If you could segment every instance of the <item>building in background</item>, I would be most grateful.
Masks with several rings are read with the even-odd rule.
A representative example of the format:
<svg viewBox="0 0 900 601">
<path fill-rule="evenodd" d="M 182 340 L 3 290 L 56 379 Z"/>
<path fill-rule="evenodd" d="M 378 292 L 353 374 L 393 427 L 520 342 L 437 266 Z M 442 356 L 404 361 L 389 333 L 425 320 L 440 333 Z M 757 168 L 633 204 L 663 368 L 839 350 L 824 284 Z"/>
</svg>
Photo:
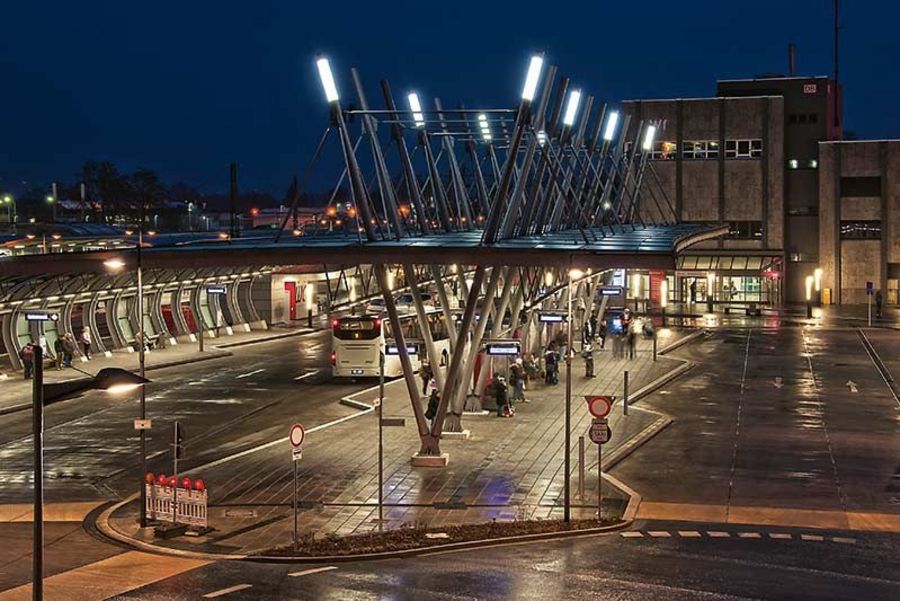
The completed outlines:
<svg viewBox="0 0 900 601">
<path fill-rule="evenodd" d="M 821 142 L 818 146 L 819 167 L 818 188 L 818 237 L 820 266 L 823 270 L 822 283 L 832 303 L 851 304 L 866 302 L 866 282 L 872 282 L 873 290 L 882 290 L 883 300 L 889 304 L 898 304 L 898 281 L 900 277 L 900 162 L 900 140 Z"/>
</svg>

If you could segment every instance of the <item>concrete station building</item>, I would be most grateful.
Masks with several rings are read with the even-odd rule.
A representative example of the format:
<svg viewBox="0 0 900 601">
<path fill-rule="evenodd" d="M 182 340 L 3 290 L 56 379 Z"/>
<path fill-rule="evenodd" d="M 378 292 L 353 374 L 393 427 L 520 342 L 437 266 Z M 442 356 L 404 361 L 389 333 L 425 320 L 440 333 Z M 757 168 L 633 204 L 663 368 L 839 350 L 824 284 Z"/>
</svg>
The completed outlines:
<svg viewBox="0 0 900 601">
<path fill-rule="evenodd" d="M 665 193 L 682 222 L 727 222 L 732 230 L 727 238 L 700 244 L 679 256 L 675 273 L 648 275 L 649 298 L 656 299 L 660 278 L 667 277 L 670 301 L 689 302 L 691 282 L 696 282 L 696 302 L 707 300 L 708 274 L 715 274 L 712 293 L 715 302 L 779 304 L 806 301 L 805 279 L 821 267 L 824 303 L 864 303 L 866 281 L 884 291 L 884 302 L 897 303 L 900 272 L 900 245 L 896 234 L 900 221 L 900 141 L 843 141 L 841 87 L 827 77 L 762 76 L 755 79 L 718 81 L 716 97 L 625 101 L 622 109 L 634 122 L 657 122 L 659 130 L 650 158 L 657 177 L 645 179 L 645 186 L 655 185 Z"/>
</svg>

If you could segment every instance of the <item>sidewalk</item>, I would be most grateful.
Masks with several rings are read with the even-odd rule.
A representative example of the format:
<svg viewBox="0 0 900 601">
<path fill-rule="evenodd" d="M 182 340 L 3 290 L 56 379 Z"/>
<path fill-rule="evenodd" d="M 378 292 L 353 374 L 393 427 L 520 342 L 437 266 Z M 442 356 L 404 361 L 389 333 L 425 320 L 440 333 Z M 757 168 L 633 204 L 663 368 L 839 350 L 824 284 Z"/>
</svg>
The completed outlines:
<svg viewBox="0 0 900 601">
<path fill-rule="evenodd" d="M 384 427 L 385 529 L 501 521 L 555 519 L 563 517 L 563 443 L 565 379 L 557 386 L 540 385 L 526 393 L 532 402 L 518 404 L 515 418 L 465 415 L 462 425 L 472 432 L 469 440 L 444 438 L 441 448 L 450 455 L 449 465 L 443 469 L 411 467 L 409 458 L 419 450 L 419 438 L 402 379 L 386 385 L 384 417 L 404 417 L 405 427 Z M 194 470 L 191 476 L 202 476 L 210 491 L 210 524 L 216 531 L 198 539 L 154 540 L 151 532 L 139 533 L 136 524 L 137 507 L 134 501 L 114 511 L 110 523 L 115 530 L 134 539 L 186 550 L 231 554 L 254 554 L 276 545 L 289 544 L 292 534 L 292 468 L 289 443 L 277 441 L 248 454 Z M 303 458 L 299 464 L 300 532 L 305 535 L 326 536 L 369 532 L 377 529 L 377 422 L 370 409 L 307 434 Z M 646 343 L 635 360 L 613 359 L 610 349 L 596 354 L 594 379 L 585 378 L 581 359 L 573 361 L 572 424 L 572 518 L 590 518 L 596 515 L 597 475 L 597 448 L 586 436 L 590 420 L 584 394 L 622 394 L 622 371 L 628 367 L 632 392 L 683 367 L 683 361 L 662 356 L 655 363 Z M 603 448 L 605 469 L 638 446 L 633 440 L 650 436 L 670 420 L 658 413 L 633 406 L 625 417 L 618 402 L 610 417 L 612 440 Z M 628 498 L 607 482 L 604 486 L 604 514 L 621 516 Z M 585 435 L 585 497 L 578 497 L 578 438 Z M 356 394 L 354 400 L 370 405 L 377 395 L 377 387 Z M 672 334 L 662 345 L 682 335 Z"/>
<path fill-rule="evenodd" d="M 152 370 L 228 356 L 232 354 L 228 349 L 242 345 L 258 343 L 308 333 L 315 330 L 305 327 L 283 326 L 274 326 L 267 330 L 257 330 L 250 332 L 236 332 L 230 336 L 223 335 L 217 338 L 205 338 L 204 352 L 200 354 L 197 342 L 182 342 L 164 349 L 145 352 L 145 370 Z M 80 354 L 74 358 L 73 365 L 78 369 L 66 368 L 57 371 L 54 361 L 45 362 L 44 373 L 44 383 L 60 382 L 88 377 L 77 369 L 93 374 L 106 367 L 117 367 L 137 372 L 139 368 L 139 353 L 119 349 L 108 357 L 102 353 L 94 353 L 89 361 L 82 361 Z M 24 380 L 22 372 L 16 372 L 4 380 L 0 380 L 0 415 L 30 409 L 33 385 L 31 380 Z"/>
</svg>

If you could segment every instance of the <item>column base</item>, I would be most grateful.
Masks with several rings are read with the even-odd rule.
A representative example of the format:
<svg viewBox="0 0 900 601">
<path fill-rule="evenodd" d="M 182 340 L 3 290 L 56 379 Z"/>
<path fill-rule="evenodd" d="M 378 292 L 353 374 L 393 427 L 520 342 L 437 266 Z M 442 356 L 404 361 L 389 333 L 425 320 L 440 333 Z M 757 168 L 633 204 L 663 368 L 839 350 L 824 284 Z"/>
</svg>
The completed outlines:
<svg viewBox="0 0 900 601">
<path fill-rule="evenodd" d="M 449 453 L 443 453 L 439 456 L 431 455 L 423 455 L 418 453 L 411 457 L 411 465 L 414 467 L 433 467 L 438 468 L 447 467 L 449 460 Z"/>
<path fill-rule="evenodd" d="M 441 438 L 446 439 L 461 439 L 466 440 L 470 438 L 470 430 L 466 429 L 458 432 L 454 431 L 446 431 L 441 433 Z"/>
</svg>

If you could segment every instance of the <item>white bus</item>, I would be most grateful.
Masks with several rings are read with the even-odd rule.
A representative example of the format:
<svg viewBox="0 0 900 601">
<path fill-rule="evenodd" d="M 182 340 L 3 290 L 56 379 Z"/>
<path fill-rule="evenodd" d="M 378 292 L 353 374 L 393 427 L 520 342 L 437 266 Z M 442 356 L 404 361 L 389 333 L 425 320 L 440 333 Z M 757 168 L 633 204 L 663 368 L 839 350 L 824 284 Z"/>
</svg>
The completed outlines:
<svg viewBox="0 0 900 601">
<path fill-rule="evenodd" d="M 379 373 L 379 354 L 384 352 L 386 344 L 391 344 L 393 340 L 390 322 L 387 316 L 383 315 L 349 316 L 332 319 L 332 348 L 331 359 L 333 376 L 342 377 L 377 377 Z M 449 343 L 448 332 L 442 312 L 438 310 L 427 310 L 426 314 L 435 344 L 435 348 L 442 364 L 447 361 L 449 354 Z M 414 312 L 399 316 L 406 341 L 422 340 L 417 318 Z M 395 377 L 403 375 L 399 355 L 385 354 L 385 377 Z M 422 361 L 426 359 L 426 349 L 419 345 L 418 354 L 409 356 L 414 370 L 418 370 Z"/>
</svg>

